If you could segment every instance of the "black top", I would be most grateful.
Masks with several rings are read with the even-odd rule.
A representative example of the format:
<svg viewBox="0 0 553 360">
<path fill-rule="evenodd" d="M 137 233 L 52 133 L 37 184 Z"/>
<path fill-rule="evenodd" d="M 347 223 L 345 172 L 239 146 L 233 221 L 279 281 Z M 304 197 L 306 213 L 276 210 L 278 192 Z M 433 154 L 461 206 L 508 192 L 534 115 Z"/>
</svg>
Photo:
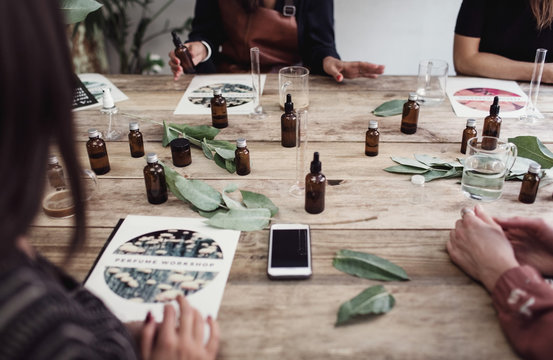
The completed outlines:
<svg viewBox="0 0 553 360">
<path fill-rule="evenodd" d="M 295 0 L 296 12 L 296 19 L 298 27 L 298 46 L 303 65 L 309 68 L 312 73 L 325 74 L 321 63 L 327 55 L 340 59 L 335 46 L 334 25 L 333 0 Z M 217 51 L 226 39 L 225 33 L 217 0 L 196 0 L 194 20 L 192 24 L 192 30 L 189 36 L 189 41 L 206 41 L 212 49 L 212 57 L 204 63 L 200 63 L 196 68 L 198 72 L 215 72 L 214 61 L 217 62 Z M 284 5 L 284 0 L 276 0 L 275 10 L 282 12 Z"/>
<path fill-rule="evenodd" d="M 101 301 L 60 270 L 41 257 L 36 260 L 31 260 L 17 252 L 8 259 L 3 258 L 0 264 L 0 343 L 0 359 L 21 360 L 91 359 L 114 360 L 138 359 L 135 344 L 126 328 L 104 305 Z"/>
<path fill-rule="evenodd" d="M 538 32 L 536 20 L 531 10 L 528 0 L 463 0 L 458 16 L 455 31 L 459 35 L 480 38 L 479 51 L 491 53 L 503 56 L 513 60 L 521 61 L 534 62 L 537 48 L 544 48 L 550 51 L 553 50 L 553 31 L 550 27 Z M 553 54 L 547 54 L 546 62 L 553 62 Z"/>
</svg>

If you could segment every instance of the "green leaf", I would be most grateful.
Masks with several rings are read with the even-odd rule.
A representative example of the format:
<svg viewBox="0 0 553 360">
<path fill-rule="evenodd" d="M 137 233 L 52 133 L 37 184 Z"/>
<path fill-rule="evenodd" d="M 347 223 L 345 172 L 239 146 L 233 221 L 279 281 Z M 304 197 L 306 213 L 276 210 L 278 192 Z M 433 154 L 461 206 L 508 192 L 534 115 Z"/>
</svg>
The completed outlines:
<svg viewBox="0 0 553 360">
<path fill-rule="evenodd" d="M 445 160 L 432 156 L 424 154 L 414 154 L 415 159 L 420 162 L 428 166 L 433 167 L 437 167 L 449 169 L 453 167 L 462 167 L 462 164 L 461 164 L 457 161 L 452 162 L 447 160 Z"/>
<path fill-rule="evenodd" d="M 257 193 L 244 190 L 240 190 L 242 196 L 242 200 L 246 207 L 250 209 L 263 208 L 267 208 L 270 212 L 270 216 L 273 217 L 278 213 L 279 209 L 269 198 L 262 194 Z"/>
<path fill-rule="evenodd" d="M 214 156 L 214 160 L 217 165 L 222 168 L 228 171 L 226 164 L 226 160 L 219 155 L 220 154 L 215 154 Z"/>
<path fill-rule="evenodd" d="M 235 157 L 235 151 L 217 147 L 215 149 L 216 153 L 226 160 L 230 160 L 234 161 Z"/>
<path fill-rule="evenodd" d="M 229 197 L 227 193 L 235 192 L 233 191 L 237 190 L 237 186 L 234 184 L 229 184 L 224 190 L 222 195 L 224 201 L 226 205 L 229 209 L 244 209 L 245 207 L 239 202 Z"/>
<path fill-rule="evenodd" d="M 201 142 L 202 151 L 203 151 L 205 157 L 211 160 L 215 159 L 214 158 L 213 154 L 209 147 L 205 142 L 205 138 L 204 141 Z"/>
<path fill-rule="evenodd" d="M 423 174 L 429 171 L 429 170 L 416 167 L 409 166 L 403 165 L 395 165 L 397 166 L 393 166 L 383 169 L 386 171 L 392 173 L 413 174 Z"/>
<path fill-rule="evenodd" d="M 207 211 L 211 211 L 215 210 L 220 206 L 222 199 L 221 194 L 216 190 L 203 181 L 186 179 L 182 177 L 178 177 L 175 182 L 176 187 L 186 200 L 200 210 Z"/>
<path fill-rule="evenodd" d="M 406 101 L 404 100 L 399 100 L 395 99 L 397 100 L 392 100 L 384 103 L 379 106 L 374 110 L 371 112 L 376 116 L 384 117 L 402 114 L 403 110 L 403 106 Z"/>
<path fill-rule="evenodd" d="M 220 213 L 225 214 L 229 211 L 228 210 L 221 208 L 219 208 L 214 211 L 208 212 L 200 210 L 198 210 L 199 215 L 206 218 L 210 218 Z"/>
<path fill-rule="evenodd" d="M 544 168 L 549 168 L 553 167 L 553 154 L 537 137 L 533 136 L 521 136 L 513 138 L 509 138 L 508 141 L 514 143 L 517 147 L 518 155 L 535 161 L 540 164 Z"/>
<path fill-rule="evenodd" d="M 72 24 L 83 21 L 86 18 L 88 14 L 97 10 L 103 5 L 93 0 L 60 0 L 60 8 L 62 12 L 65 19 L 65 24 Z"/>
<path fill-rule="evenodd" d="M 206 142 L 206 143 L 215 148 L 221 148 L 234 151 L 236 150 L 236 145 L 233 143 L 227 141 L 221 140 L 211 140 L 207 139 Z"/>
<path fill-rule="evenodd" d="M 196 126 L 184 124 L 177 124 L 171 123 L 170 126 L 182 132 L 188 136 L 201 141 L 205 138 L 206 139 L 211 140 L 215 138 L 219 134 L 220 130 L 214 127 L 206 125 L 198 125 Z"/>
<path fill-rule="evenodd" d="M 409 280 L 409 278 L 404 270 L 400 267 L 384 259 L 372 254 L 371 254 L 343 249 L 338 251 L 333 261 L 334 268 L 349 274 L 368 279 L 388 281 L 401 280 Z"/>
<path fill-rule="evenodd" d="M 264 229 L 268 226 L 271 216 L 269 209 L 232 209 L 226 213 L 217 213 L 207 221 L 208 224 L 217 227 L 221 228 L 245 231 L 251 231 Z"/>
<path fill-rule="evenodd" d="M 389 312 L 395 306 L 395 298 L 381 285 L 376 285 L 366 289 L 356 296 L 348 301 L 342 304 L 338 310 L 337 319 L 335 326 L 339 326 L 342 325 L 354 317 L 359 316 L 373 314 L 381 314 Z"/>
<path fill-rule="evenodd" d="M 180 133 L 173 129 L 169 126 L 163 120 L 163 131 L 162 146 L 164 147 L 168 146 L 171 142 L 173 140 L 179 137 Z"/>
<path fill-rule="evenodd" d="M 230 173 L 232 173 L 236 172 L 236 165 L 234 159 L 230 160 L 226 159 L 225 162 L 225 166 L 226 170 Z"/>
<path fill-rule="evenodd" d="M 166 179 L 166 182 L 169 189 L 178 199 L 182 201 L 187 201 L 176 186 L 175 183 L 178 177 L 181 177 L 177 172 L 168 166 L 163 163 L 164 162 L 159 161 L 159 163 L 163 166 Z"/>
<path fill-rule="evenodd" d="M 536 161 L 530 159 L 519 156 L 518 155 L 510 171 L 509 176 L 510 177 L 515 177 L 517 176 L 526 174 L 530 165 Z"/>
<path fill-rule="evenodd" d="M 436 179 L 445 178 L 449 178 L 451 174 L 450 171 L 434 169 L 433 169 L 423 174 L 426 183 Z M 451 169 L 454 171 L 455 173 L 455 169 Z"/>
<path fill-rule="evenodd" d="M 408 158 L 400 157 L 390 157 L 393 161 L 402 165 L 418 168 L 424 169 L 428 169 L 431 168 L 427 165 L 420 162 L 419 161 Z"/>
</svg>

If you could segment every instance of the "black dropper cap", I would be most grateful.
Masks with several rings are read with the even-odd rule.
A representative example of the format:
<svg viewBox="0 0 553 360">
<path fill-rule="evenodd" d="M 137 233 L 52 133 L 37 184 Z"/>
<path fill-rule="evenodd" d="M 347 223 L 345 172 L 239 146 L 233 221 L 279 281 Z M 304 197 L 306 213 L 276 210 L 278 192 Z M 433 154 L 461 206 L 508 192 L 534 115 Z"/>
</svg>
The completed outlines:
<svg viewBox="0 0 553 360">
<path fill-rule="evenodd" d="M 181 40 L 177 34 L 176 31 L 172 31 L 171 33 L 173 38 L 173 42 L 176 48 L 182 45 L 182 41 Z"/>
<path fill-rule="evenodd" d="M 314 155 L 313 160 L 310 165 L 310 172 L 313 173 L 317 173 L 321 172 L 321 163 L 319 160 L 319 154 L 318 152 L 314 152 Z"/>
<path fill-rule="evenodd" d="M 494 99 L 493 103 L 490 107 L 490 115 L 493 116 L 497 116 L 499 113 L 500 107 L 498 104 L 499 100 L 498 96 L 495 96 Z"/>
<path fill-rule="evenodd" d="M 294 109 L 294 105 L 291 99 L 291 94 L 287 94 L 286 99 L 285 108 L 285 112 L 288 113 L 292 112 Z"/>
</svg>

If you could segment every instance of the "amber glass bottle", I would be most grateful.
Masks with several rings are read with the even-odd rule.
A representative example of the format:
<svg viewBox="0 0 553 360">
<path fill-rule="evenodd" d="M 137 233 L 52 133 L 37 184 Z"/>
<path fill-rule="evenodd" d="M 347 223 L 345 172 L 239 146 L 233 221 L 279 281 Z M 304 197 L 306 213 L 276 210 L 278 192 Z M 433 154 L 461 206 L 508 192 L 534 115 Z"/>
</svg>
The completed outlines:
<svg viewBox="0 0 553 360">
<path fill-rule="evenodd" d="M 152 204 L 160 204 L 166 202 L 168 198 L 166 181 L 163 167 L 158 162 L 158 156 L 154 153 L 148 153 L 146 157 L 147 164 L 144 168 L 143 171 L 145 182 L 148 201 Z"/>
<path fill-rule="evenodd" d="M 470 138 L 477 137 L 477 131 L 475 127 L 476 123 L 476 119 L 468 119 L 466 123 L 466 127 L 463 132 L 462 137 L 461 146 L 461 150 L 460 150 L 462 154 L 466 154 L 467 142 Z"/>
<path fill-rule="evenodd" d="M 379 145 L 379 139 L 378 122 L 375 120 L 369 120 L 369 127 L 366 133 L 365 150 L 365 155 L 370 156 L 374 156 L 378 155 Z"/>
<path fill-rule="evenodd" d="M 242 138 L 238 138 L 236 142 L 237 150 L 236 148 L 235 155 L 236 173 L 242 176 L 247 175 L 251 172 L 250 165 L 250 153 L 247 147 L 246 139 Z"/>
<path fill-rule="evenodd" d="M 417 130 L 418 120 L 419 116 L 420 106 L 417 102 L 417 97 L 416 93 L 411 92 L 409 95 L 408 101 L 404 104 L 403 109 L 400 132 L 407 134 L 414 134 Z"/>
<path fill-rule="evenodd" d="M 180 59 L 180 64 L 184 72 L 190 74 L 195 73 L 195 69 L 191 55 L 187 47 L 183 44 L 181 40 L 174 30 L 170 33 L 172 34 L 173 41 L 175 48 L 174 52 L 176 57 Z"/>
<path fill-rule="evenodd" d="M 142 134 L 139 130 L 139 126 L 137 122 L 129 122 L 129 132 L 128 137 L 131 156 L 134 158 L 138 158 L 144 156 L 144 149 L 143 138 Z"/>
<path fill-rule="evenodd" d="M 64 189 L 66 187 L 63 170 L 56 156 L 52 156 L 54 155 L 48 157 L 47 174 L 48 181 L 51 186 L 57 190 Z"/>
<path fill-rule="evenodd" d="M 305 179 L 305 209 L 308 213 L 315 214 L 323 212 L 325 208 L 325 196 L 326 178 L 321 172 L 321 163 L 319 160 L 319 153 L 315 151 L 310 167 L 310 172 Z"/>
<path fill-rule="evenodd" d="M 100 138 L 100 134 L 98 130 L 94 129 L 89 129 L 88 132 L 89 139 L 86 144 L 87 151 L 91 167 L 92 170 L 98 175 L 102 175 L 108 173 L 110 170 L 110 165 L 106 145 L 103 139 Z"/>
<path fill-rule="evenodd" d="M 221 89 L 219 87 L 218 89 L 214 89 L 213 94 L 214 95 L 210 102 L 212 117 L 212 123 L 213 127 L 218 128 L 227 128 L 228 124 L 227 105 L 226 100 L 222 95 Z"/>
<path fill-rule="evenodd" d="M 296 147 L 296 133 L 297 117 L 294 111 L 294 106 L 290 94 L 287 94 L 287 97 L 285 105 L 285 111 L 281 118 L 281 143 L 283 147 Z"/>
<path fill-rule="evenodd" d="M 485 118 L 484 123 L 482 135 L 492 137 L 499 138 L 500 134 L 502 120 L 499 114 L 500 107 L 498 103 L 499 101 L 499 97 L 495 95 L 493 103 L 490 107 L 490 114 Z M 493 139 L 486 139 L 482 141 L 481 148 L 487 150 L 491 150 L 495 149 L 497 145 L 497 141 Z"/>
<path fill-rule="evenodd" d="M 523 178 L 523 179 L 519 195 L 519 201 L 525 203 L 529 204 L 534 203 L 537 195 L 540 179 L 539 173 L 541 169 L 541 165 L 534 163 L 529 166 L 528 172 Z"/>
</svg>

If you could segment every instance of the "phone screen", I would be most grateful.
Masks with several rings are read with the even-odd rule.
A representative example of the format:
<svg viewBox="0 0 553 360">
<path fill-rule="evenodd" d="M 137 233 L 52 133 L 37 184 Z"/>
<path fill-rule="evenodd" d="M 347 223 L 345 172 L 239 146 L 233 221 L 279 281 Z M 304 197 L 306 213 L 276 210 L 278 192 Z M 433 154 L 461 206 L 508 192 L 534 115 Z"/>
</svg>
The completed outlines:
<svg viewBox="0 0 553 360">
<path fill-rule="evenodd" d="M 271 264 L 272 267 L 308 267 L 308 236 L 307 229 L 280 229 L 278 230 L 273 230 L 273 238 Z"/>
</svg>

